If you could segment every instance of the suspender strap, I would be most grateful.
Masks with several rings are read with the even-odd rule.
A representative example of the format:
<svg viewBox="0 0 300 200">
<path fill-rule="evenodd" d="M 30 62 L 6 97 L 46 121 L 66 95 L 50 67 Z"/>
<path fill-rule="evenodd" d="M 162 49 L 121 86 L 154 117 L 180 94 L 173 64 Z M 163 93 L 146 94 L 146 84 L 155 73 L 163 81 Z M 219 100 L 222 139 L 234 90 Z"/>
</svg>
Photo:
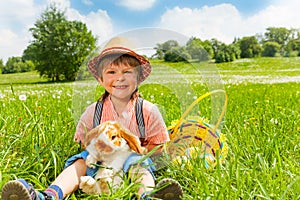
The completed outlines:
<svg viewBox="0 0 300 200">
<path fill-rule="evenodd" d="M 135 107 L 136 111 L 136 119 L 138 126 L 140 134 L 140 138 L 145 138 L 145 127 L 143 113 L 142 106 L 143 108 L 143 98 L 140 98 L 140 96 L 137 100 Z"/>
<path fill-rule="evenodd" d="M 93 126 L 94 128 L 100 124 L 102 113 L 103 102 L 99 100 L 98 100 L 96 104 L 94 115 L 93 122 Z"/>
<path fill-rule="evenodd" d="M 142 145 L 145 144 L 145 127 L 143 113 L 143 109 L 142 111 L 143 105 L 143 98 L 138 97 L 137 101 L 135 105 L 136 116 L 136 120 L 140 134 L 140 138 Z M 100 124 L 102 114 L 103 102 L 99 100 L 98 100 L 96 104 L 93 121 L 93 126 L 94 128 Z"/>
</svg>

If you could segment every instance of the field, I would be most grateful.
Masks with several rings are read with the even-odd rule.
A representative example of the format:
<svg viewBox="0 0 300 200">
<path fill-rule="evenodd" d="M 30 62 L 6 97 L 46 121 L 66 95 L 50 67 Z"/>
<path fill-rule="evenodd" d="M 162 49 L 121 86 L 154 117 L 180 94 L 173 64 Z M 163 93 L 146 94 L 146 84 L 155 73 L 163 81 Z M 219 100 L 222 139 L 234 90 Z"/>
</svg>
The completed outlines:
<svg viewBox="0 0 300 200">
<path fill-rule="evenodd" d="M 153 60 L 153 73 L 145 83 L 139 87 L 143 97 L 157 104 L 162 112 L 167 125 L 180 117 L 183 111 L 198 97 L 212 90 L 218 89 L 225 90 L 228 95 L 229 99 L 225 117 L 221 127 L 223 132 L 226 136 L 229 149 L 225 162 L 212 169 L 205 168 L 203 161 L 200 157 L 194 159 L 187 163 L 169 165 L 158 172 L 158 179 L 165 177 L 171 177 L 179 181 L 183 187 L 185 193 L 183 199 L 300 199 L 300 58 L 261 58 L 255 59 L 240 60 L 230 63 L 215 65 L 211 63 L 183 63 L 171 64 Z M 72 83 L 50 83 L 40 78 L 35 72 L 19 74 L 0 75 L 0 188 L 9 180 L 16 178 L 23 178 L 33 184 L 38 189 L 45 189 L 63 169 L 65 160 L 70 156 L 79 151 L 79 145 L 72 142 L 77 121 L 84 108 L 96 99 L 102 91 L 93 80 L 79 80 Z M 190 115 L 198 115 L 208 119 L 212 125 L 218 120 L 224 100 L 224 96 L 217 94 L 202 101 L 191 111 Z M 138 185 L 126 180 L 124 185 L 110 196 L 88 196 L 78 191 L 71 195 L 66 199 L 132 199 Z"/>
</svg>

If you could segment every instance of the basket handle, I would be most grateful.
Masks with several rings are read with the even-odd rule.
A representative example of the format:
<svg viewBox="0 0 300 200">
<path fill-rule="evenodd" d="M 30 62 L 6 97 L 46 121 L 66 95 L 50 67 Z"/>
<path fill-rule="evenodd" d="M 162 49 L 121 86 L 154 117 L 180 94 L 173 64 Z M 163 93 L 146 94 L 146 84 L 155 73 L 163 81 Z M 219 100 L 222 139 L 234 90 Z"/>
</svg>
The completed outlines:
<svg viewBox="0 0 300 200">
<path fill-rule="evenodd" d="M 225 114 L 226 109 L 228 102 L 228 97 L 227 93 L 223 90 L 219 89 L 220 90 L 214 90 L 204 94 L 197 98 L 186 110 L 182 115 L 178 122 L 173 129 L 172 133 L 173 132 L 175 134 L 171 134 L 173 135 L 170 139 L 172 140 L 175 136 L 181 124 L 184 119 L 195 105 L 205 98 L 215 93 L 224 93 L 225 95 L 225 100 L 224 105 L 222 109 L 222 111 L 216 125 L 212 128 L 212 132 L 215 133 L 217 129 L 220 125 Z"/>
</svg>

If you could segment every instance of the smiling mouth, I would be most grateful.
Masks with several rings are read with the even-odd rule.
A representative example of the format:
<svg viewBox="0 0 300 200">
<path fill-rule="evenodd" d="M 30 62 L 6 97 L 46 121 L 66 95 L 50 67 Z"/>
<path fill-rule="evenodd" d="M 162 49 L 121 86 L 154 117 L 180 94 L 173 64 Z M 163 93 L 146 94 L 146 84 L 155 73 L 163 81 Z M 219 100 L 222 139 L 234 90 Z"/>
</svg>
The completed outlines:
<svg viewBox="0 0 300 200">
<path fill-rule="evenodd" d="M 122 85 L 120 86 L 114 86 L 114 88 L 119 89 L 124 89 L 128 87 L 126 85 Z"/>
</svg>

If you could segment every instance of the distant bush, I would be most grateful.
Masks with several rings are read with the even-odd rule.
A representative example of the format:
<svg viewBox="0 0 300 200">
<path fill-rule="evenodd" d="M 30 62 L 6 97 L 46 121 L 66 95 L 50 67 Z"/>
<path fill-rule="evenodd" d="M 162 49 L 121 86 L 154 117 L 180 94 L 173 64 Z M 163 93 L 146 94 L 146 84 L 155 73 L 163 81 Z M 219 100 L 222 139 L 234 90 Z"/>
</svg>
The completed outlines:
<svg viewBox="0 0 300 200">
<path fill-rule="evenodd" d="M 3 61 L 4 60 L 0 59 L 0 74 L 2 74 L 2 69 L 4 68 Z"/>
<path fill-rule="evenodd" d="M 278 55 L 280 48 L 280 44 L 279 44 L 276 42 L 267 42 L 265 43 L 264 43 L 263 47 L 262 56 L 269 57 L 275 57 L 277 53 Z"/>
<path fill-rule="evenodd" d="M 165 61 L 168 62 L 178 62 L 187 61 L 192 58 L 191 57 L 186 50 L 185 47 L 175 47 L 165 53 L 164 58 Z"/>
<path fill-rule="evenodd" d="M 10 57 L 5 65 L 1 64 L 3 65 L 2 70 L 2 74 L 15 73 L 24 72 L 33 71 L 35 67 L 33 62 L 29 60 L 25 61 L 23 61 L 21 57 Z"/>
</svg>

